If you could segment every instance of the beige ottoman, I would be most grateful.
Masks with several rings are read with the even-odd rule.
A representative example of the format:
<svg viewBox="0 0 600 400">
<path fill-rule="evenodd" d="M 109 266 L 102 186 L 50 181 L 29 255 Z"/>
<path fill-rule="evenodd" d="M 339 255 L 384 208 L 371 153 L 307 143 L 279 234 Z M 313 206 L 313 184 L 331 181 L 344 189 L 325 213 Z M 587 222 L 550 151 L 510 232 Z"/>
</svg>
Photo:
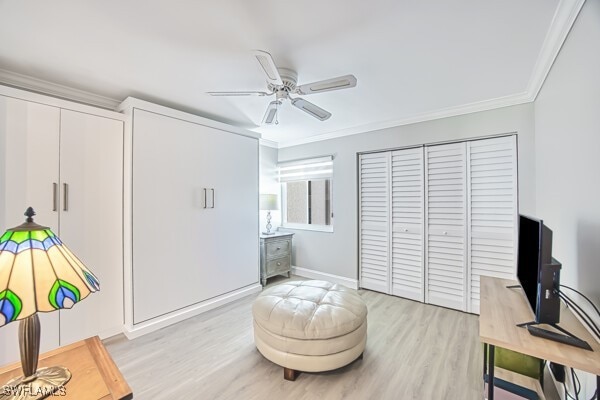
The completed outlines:
<svg viewBox="0 0 600 400">
<path fill-rule="evenodd" d="M 367 334 L 367 307 L 356 291 L 330 282 L 314 281 L 292 281 L 266 289 L 256 299 L 253 305 L 254 329 L 255 344 L 263 356 L 276 364 L 283 366 L 285 379 L 294 381 L 299 371 L 314 372 L 333 370 L 346 365 L 362 356 L 365 347 Z"/>
</svg>

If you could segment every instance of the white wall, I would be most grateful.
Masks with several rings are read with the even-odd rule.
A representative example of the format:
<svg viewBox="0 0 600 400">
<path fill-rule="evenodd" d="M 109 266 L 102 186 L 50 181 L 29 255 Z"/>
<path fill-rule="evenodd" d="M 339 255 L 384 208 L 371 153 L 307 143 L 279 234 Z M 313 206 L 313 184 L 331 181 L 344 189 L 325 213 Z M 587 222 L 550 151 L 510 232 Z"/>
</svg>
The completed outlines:
<svg viewBox="0 0 600 400">
<path fill-rule="evenodd" d="M 357 153 L 372 150 L 380 150 L 411 145 L 462 139 L 513 132 L 518 133 L 519 147 L 519 191 L 520 211 L 535 215 L 535 194 L 534 121 L 533 104 L 527 104 L 392 128 L 313 143 L 279 149 L 279 161 L 331 154 L 335 155 L 334 164 L 333 193 L 334 233 L 294 230 L 294 265 L 357 280 L 358 273 L 357 245 Z"/>
<path fill-rule="evenodd" d="M 596 304 L 600 304 L 600 0 L 588 0 L 584 5 L 547 78 L 535 102 L 536 149 L 536 181 L 537 214 L 553 231 L 553 256 L 562 262 L 561 282 L 579 289 L 593 299 Z M 587 375 L 588 386 L 586 400 L 593 395 L 594 376 Z M 595 321 L 600 324 L 600 317 Z"/>
<path fill-rule="evenodd" d="M 260 163 L 259 192 L 262 194 L 276 194 L 280 197 L 280 187 L 278 181 L 276 166 L 277 166 L 278 149 L 262 145 L 261 145 L 259 147 L 259 155 Z M 272 219 L 271 222 L 274 230 L 281 225 L 281 212 L 279 210 L 271 212 Z M 260 217 L 259 226 L 261 232 L 265 230 L 267 211 L 260 211 Z M 281 203 L 280 198 L 279 203 Z"/>
<path fill-rule="evenodd" d="M 600 1 L 587 1 L 582 10 L 535 102 L 536 146 L 536 167 L 538 214 L 553 231 L 553 255 L 564 264 L 560 279 L 566 284 L 572 284 L 591 295 L 600 303 L 600 53 Z"/>
<path fill-rule="evenodd" d="M 0 196 L 4 197 L 6 194 L 5 178 L 6 172 L 6 161 L 5 157 L 6 151 L 6 135 L 0 132 Z M 11 227 L 6 225 L 5 207 L 0 207 L 0 236 L 4 233 L 6 229 Z M 0 129 L 4 129 L 4 123 L 6 120 L 6 113 L 7 107 L 0 107 Z"/>
</svg>

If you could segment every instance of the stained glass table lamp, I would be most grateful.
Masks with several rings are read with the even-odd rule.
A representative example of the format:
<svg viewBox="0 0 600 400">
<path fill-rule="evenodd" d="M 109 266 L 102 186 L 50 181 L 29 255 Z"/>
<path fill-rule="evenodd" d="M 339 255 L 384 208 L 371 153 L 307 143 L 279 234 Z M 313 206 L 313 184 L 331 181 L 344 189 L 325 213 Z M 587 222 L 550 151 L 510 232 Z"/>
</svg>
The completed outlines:
<svg viewBox="0 0 600 400">
<path fill-rule="evenodd" d="M 24 394 L 33 392 L 37 394 L 31 398 L 39 399 L 49 396 L 70 380 L 71 374 L 67 368 L 58 366 L 37 369 L 40 346 L 40 322 L 37 312 L 48 312 L 70 308 L 90 294 L 99 290 L 99 281 L 48 227 L 40 226 L 33 221 L 34 211 L 30 206 L 26 211 L 27 221 L 18 227 L 8 229 L 0 238 L 0 327 L 14 321 L 19 320 L 19 343 L 23 376 L 16 378 L 5 384 L 14 398 L 28 398 Z M 28 386 L 27 390 L 18 390 L 19 386 Z"/>
</svg>

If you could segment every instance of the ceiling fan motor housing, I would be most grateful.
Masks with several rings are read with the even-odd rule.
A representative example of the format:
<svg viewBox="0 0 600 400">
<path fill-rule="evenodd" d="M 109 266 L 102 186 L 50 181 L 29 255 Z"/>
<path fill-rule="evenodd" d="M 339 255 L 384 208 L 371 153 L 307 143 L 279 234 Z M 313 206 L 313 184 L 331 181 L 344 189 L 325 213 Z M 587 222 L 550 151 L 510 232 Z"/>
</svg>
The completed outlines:
<svg viewBox="0 0 600 400">
<path fill-rule="evenodd" d="M 268 82 L 268 89 L 273 92 L 277 94 L 277 99 L 283 98 L 287 98 L 287 94 L 292 93 L 295 91 L 297 84 L 297 73 L 291 69 L 285 68 L 277 68 L 281 78 L 283 85 L 275 85 Z"/>
</svg>

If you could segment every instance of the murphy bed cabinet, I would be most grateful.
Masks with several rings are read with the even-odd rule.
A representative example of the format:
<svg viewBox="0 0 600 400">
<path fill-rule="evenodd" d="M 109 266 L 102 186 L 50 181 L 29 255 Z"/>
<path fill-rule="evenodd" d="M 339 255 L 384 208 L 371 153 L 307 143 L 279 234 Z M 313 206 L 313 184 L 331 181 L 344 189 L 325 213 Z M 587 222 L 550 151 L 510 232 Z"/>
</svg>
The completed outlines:
<svg viewBox="0 0 600 400">
<path fill-rule="evenodd" d="M 42 326 L 41 345 L 42 352 L 96 335 L 106 338 L 122 331 L 123 320 L 122 259 L 123 144 L 124 118 L 121 114 L 65 101 L 12 88 L 0 86 L 0 188 L 3 200 L 0 206 L 0 226 L 1 232 L 24 222 L 23 212 L 31 205 L 36 211 L 35 222 L 50 227 L 99 278 L 100 290 L 68 310 L 39 314 Z M 17 331 L 19 323 L 12 323 L 0 329 L 0 365 L 18 360 L 19 354 Z"/>
<path fill-rule="evenodd" d="M 498 137 L 361 154 L 358 161 L 359 193 L 359 266 L 361 287 L 428 303 L 479 314 L 480 276 L 514 279 L 516 272 L 517 221 L 518 213 L 517 186 L 517 147 L 516 134 Z"/>
<path fill-rule="evenodd" d="M 119 108 L 129 117 L 126 142 L 125 245 L 125 333 L 130 337 L 135 337 L 192 316 L 243 296 L 260 291 L 259 277 L 258 156 L 259 145 L 257 135 L 231 126 L 129 97 Z"/>
</svg>

